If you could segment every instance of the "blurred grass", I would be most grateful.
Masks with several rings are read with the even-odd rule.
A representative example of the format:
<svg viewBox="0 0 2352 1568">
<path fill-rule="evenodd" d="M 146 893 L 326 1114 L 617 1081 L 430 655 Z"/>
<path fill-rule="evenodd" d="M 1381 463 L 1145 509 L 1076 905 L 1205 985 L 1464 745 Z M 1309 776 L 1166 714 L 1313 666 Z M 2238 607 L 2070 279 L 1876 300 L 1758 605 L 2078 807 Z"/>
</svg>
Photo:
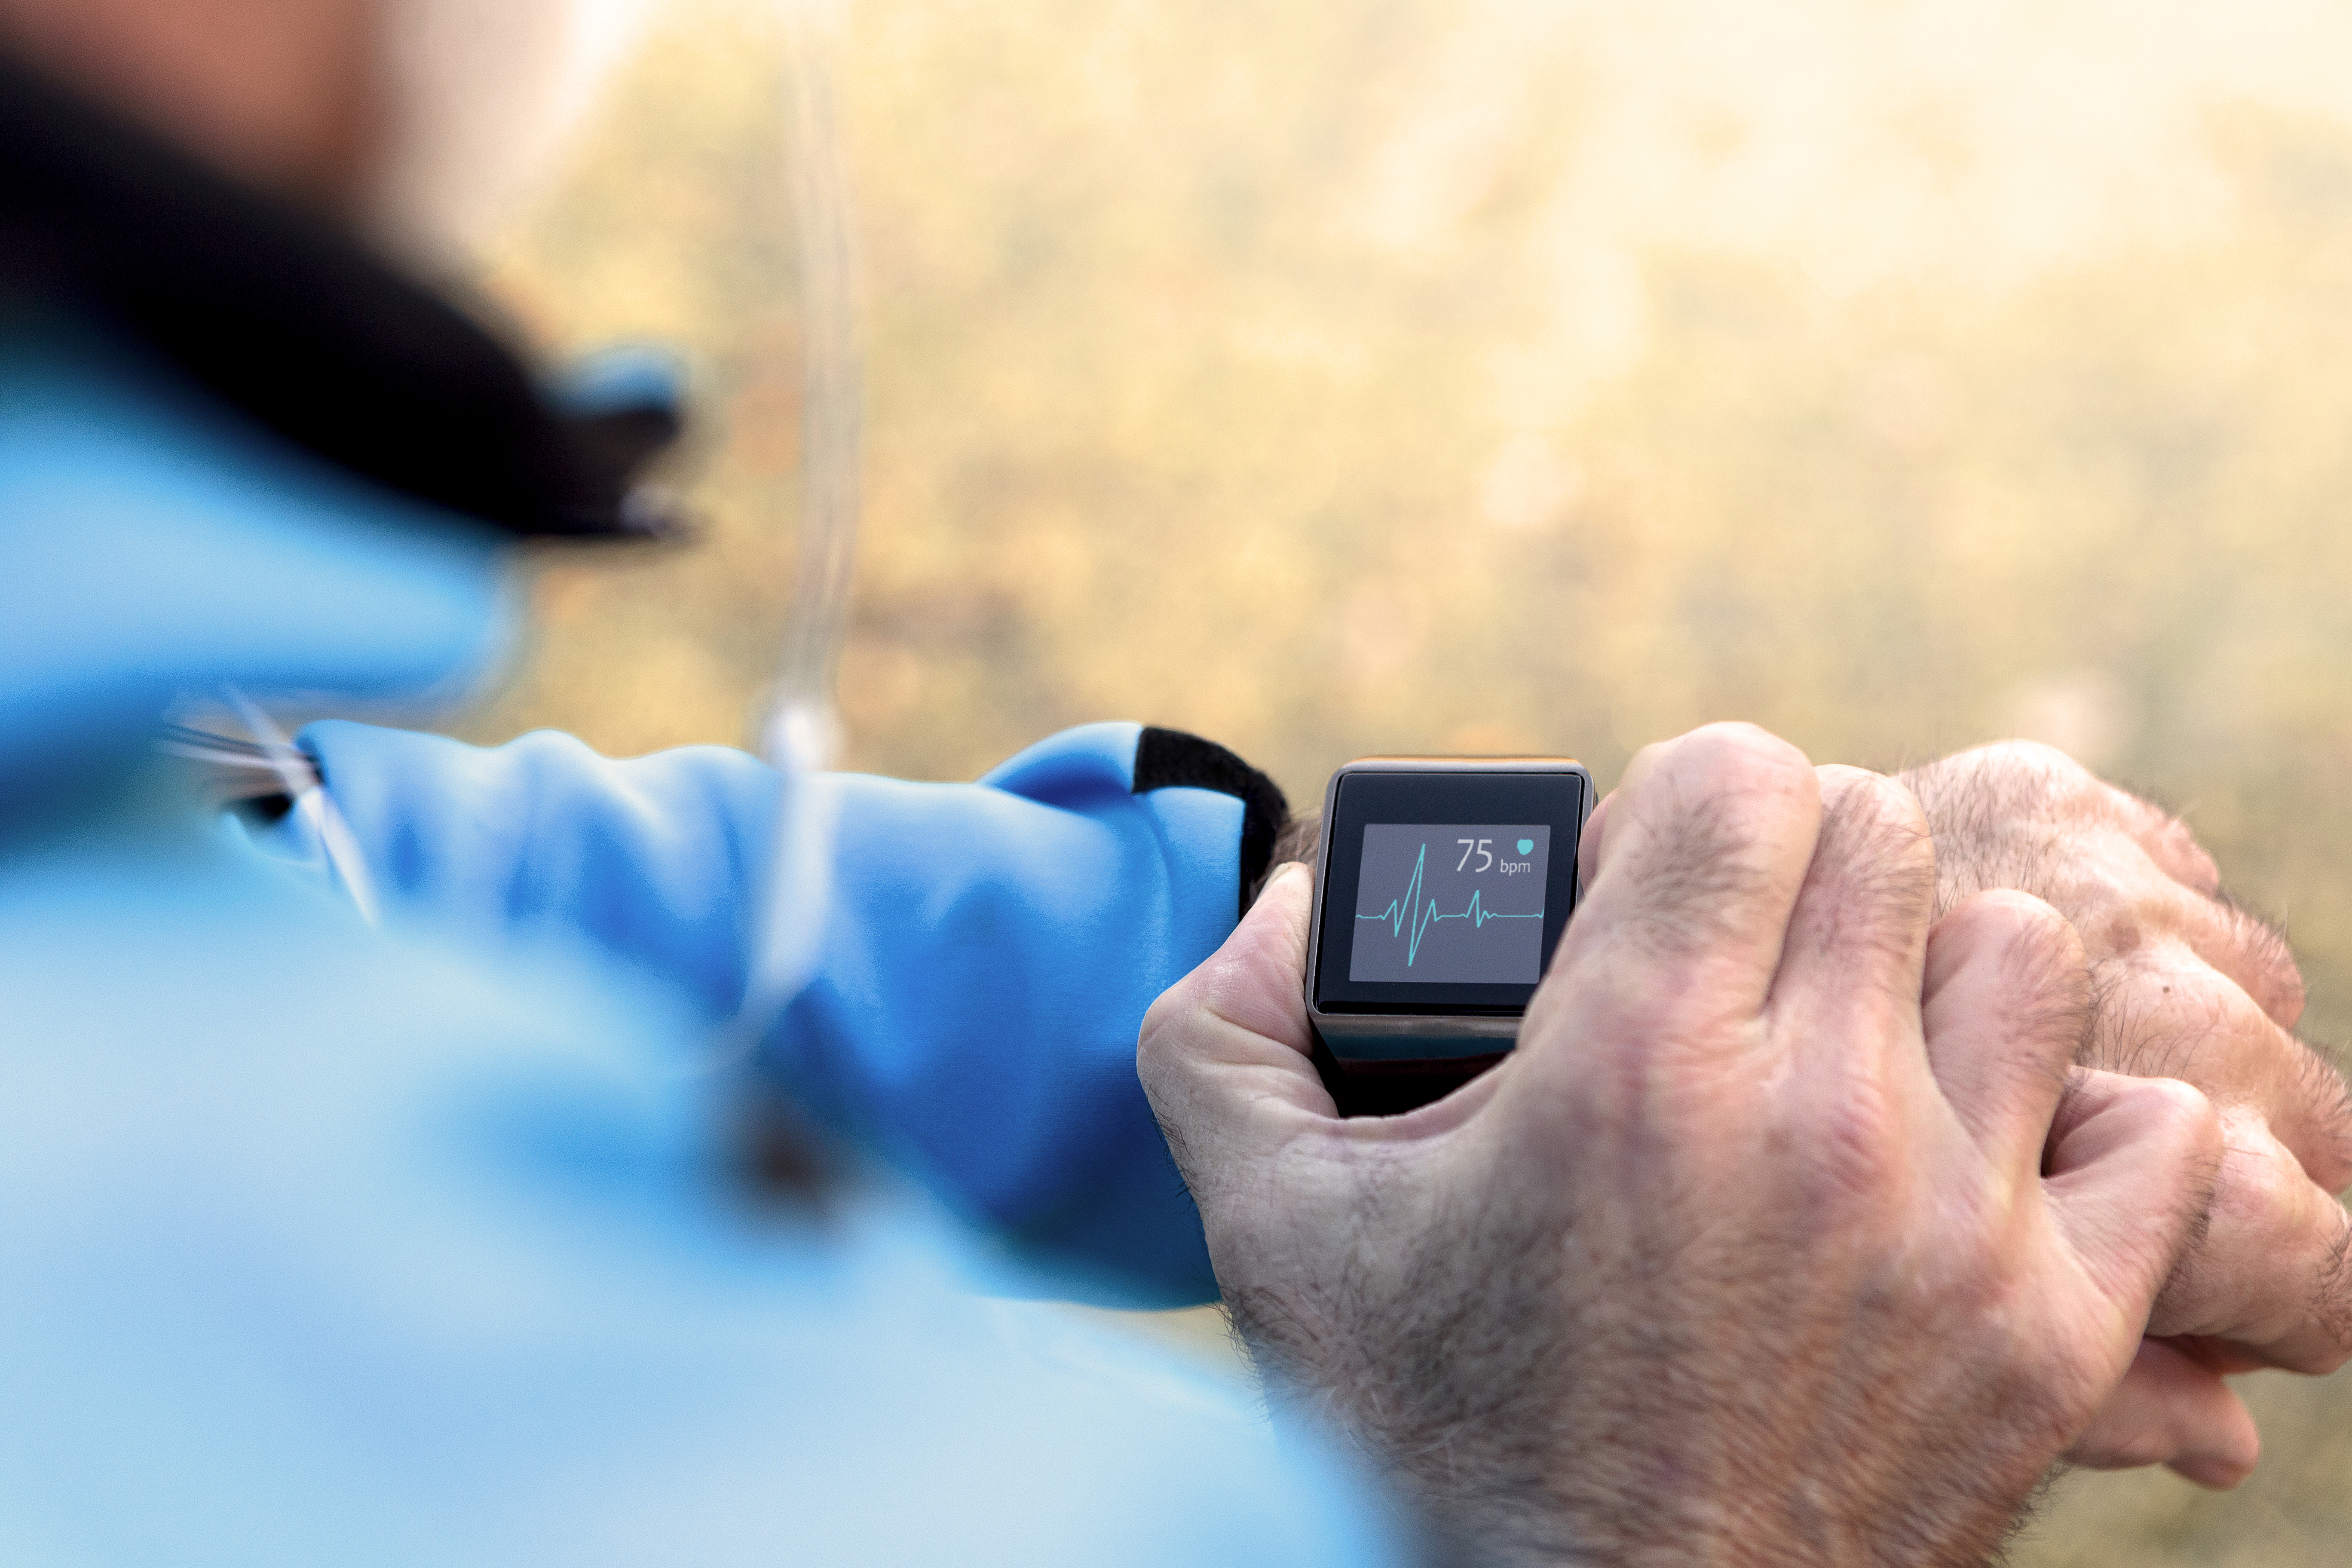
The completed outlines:
<svg viewBox="0 0 2352 1568">
<path fill-rule="evenodd" d="M 1370 750 L 1565 750 L 1611 781 L 1634 747 L 1711 717 L 1753 718 L 1830 759 L 1887 766 L 2008 733 L 2052 740 L 2186 810 L 2244 897 L 2287 920 L 2312 981 L 2311 1030 L 2352 1033 L 2352 818 L 2338 808 L 2352 754 L 2352 16 L 2315 4 L 2015 5 L 1671 3 L 1613 13 L 1561 3 L 900 3 L 856 12 L 843 66 L 869 300 L 869 504 L 843 692 L 855 765 L 914 776 L 964 777 L 1063 723 L 1129 716 L 1218 737 L 1310 799 L 1334 763 Z M 687 477 L 711 528 L 699 548 L 658 560 L 550 556 L 534 589 L 543 630 L 509 689 L 470 723 L 484 737 L 558 723 L 616 752 L 745 736 L 787 588 L 798 408 L 776 37 L 752 0 L 676 0 L 560 184 L 505 244 L 488 285 L 539 336 L 567 347 L 650 336 L 690 354 L 708 421 Z M 2252 1379 L 2271 1455 L 2243 1492 L 2217 1500 L 2158 1475 L 2070 1482 L 2023 1563 L 2334 1564 L 2352 1516 L 2352 1385 Z"/>
</svg>

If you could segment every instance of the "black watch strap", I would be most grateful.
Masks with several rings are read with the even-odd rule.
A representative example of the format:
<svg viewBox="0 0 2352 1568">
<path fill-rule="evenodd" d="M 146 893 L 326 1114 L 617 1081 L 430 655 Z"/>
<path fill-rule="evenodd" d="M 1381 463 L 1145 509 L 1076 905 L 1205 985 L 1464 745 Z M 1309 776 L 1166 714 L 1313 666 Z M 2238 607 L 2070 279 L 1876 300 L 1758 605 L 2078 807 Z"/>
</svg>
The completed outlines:
<svg viewBox="0 0 2352 1568">
<path fill-rule="evenodd" d="M 1392 1060 L 1340 1060 L 1310 1025 L 1313 1063 L 1342 1117 L 1396 1115 L 1442 1098 L 1499 1063 L 1507 1053 L 1499 1052 L 1464 1057 Z"/>
</svg>

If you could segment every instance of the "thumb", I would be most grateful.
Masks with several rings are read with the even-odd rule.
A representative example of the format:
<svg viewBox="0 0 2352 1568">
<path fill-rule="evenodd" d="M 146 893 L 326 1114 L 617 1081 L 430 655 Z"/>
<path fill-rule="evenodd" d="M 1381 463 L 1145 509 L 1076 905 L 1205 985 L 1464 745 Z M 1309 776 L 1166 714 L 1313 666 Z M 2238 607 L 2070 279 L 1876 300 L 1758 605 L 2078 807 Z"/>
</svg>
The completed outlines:
<svg viewBox="0 0 2352 1568">
<path fill-rule="evenodd" d="M 2145 1328 L 2157 1294 L 2203 1224 L 2221 1162 L 2222 1138 L 2218 1113 L 2199 1089 L 2178 1080 L 2137 1079 L 2078 1068 L 2072 1077 L 2050 1133 L 2042 1189 L 2057 1228 L 2095 1286 L 2137 1342 Z"/>
<path fill-rule="evenodd" d="M 1303 987 L 1313 879 L 1304 865 L 1293 864 L 1277 872 L 1221 949 L 1155 1001 L 1143 1021 L 1138 1046 L 1138 1073 L 1175 1158 L 1197 1198 L 1216 1172 L 1254 1169 L 1253 1161 L 1306 1121 L 1337 1117 L 1336 1108 L 1313 1067 Z"/>
</svg>

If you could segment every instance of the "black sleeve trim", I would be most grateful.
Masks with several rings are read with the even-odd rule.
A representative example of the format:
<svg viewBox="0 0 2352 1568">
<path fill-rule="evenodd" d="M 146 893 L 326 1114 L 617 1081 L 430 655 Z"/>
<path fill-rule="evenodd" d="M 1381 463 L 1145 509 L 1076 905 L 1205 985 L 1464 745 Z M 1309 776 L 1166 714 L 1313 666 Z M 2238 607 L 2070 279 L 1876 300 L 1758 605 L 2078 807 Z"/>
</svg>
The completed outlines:
<svg viewBox="0 0 2352 1568">
<path fill-rule="evenodd" d="M 1275 782 L 1224 747 L 1185 732 L 1148 726 L 1141 731 L 1133 768 L 1133 793 L 1141 794 L 1165 787 L 1202 788 L 1236 796 L 1244 805 L 1236 905 L 1245 914 L 1251 893 L 1269 868 L 1277 837 L 1289 820 L 1288 802 Z"/>
<path fill-rule="evenodd" d="M 522 536 L 656 538 L 670 529 L 637 487 L 643 465 L 677 433 L 677 410 L 661 405 L 596 411 L 583 420 L 546 395 L 530 369 L 498 334 L 381 257 L 331 219 L 261 192 L 0 49 L 0 310 L 17 311 L 24 298 L 75 308 L 128 333 L 243 414 L 322 458 L 403 493 Z"/>
</svg>

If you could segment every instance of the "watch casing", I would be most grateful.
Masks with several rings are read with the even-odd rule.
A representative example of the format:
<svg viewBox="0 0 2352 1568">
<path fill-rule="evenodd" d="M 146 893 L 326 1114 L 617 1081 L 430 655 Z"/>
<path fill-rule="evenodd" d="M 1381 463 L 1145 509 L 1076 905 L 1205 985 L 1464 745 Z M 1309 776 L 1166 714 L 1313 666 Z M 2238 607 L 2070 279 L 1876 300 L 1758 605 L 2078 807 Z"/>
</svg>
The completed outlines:
<svg viewBox="0 0 2352 1568">
<path fill-rule="evenodd" d="M 1588 770 L 1571 758 L 1398 756 L 1360 758 L 1337 770 L 1326 786 L 1305 986 L 1317 1065 L 1345 1114 L 1389 1114 L 1436 1098 L 1500 1060 L 1516 1043 L 1522 1015 L 1580 893 L 1576 876 L 1577 843 L 1593 802 Z M 1340 941 L 1337 921 L 1357 913 L 1365 827 L 1504 821 L 1539 822 L 1549 829 L 1543 932 L 1535 975 L 1522 985 L 1438 982 L 1410 985 L 1351 979 L 1345 969 L 1363 934 L 1352 922 Z"/>
</svg>

